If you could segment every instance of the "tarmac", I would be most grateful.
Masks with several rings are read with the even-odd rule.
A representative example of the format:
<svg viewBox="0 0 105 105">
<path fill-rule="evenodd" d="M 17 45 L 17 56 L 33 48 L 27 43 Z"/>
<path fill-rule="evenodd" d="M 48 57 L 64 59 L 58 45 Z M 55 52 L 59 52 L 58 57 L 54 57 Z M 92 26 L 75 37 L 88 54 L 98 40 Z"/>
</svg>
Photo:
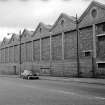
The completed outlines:
<svg viewBox="0 0 105 105">
<path fill-rule="evenodd" d="M 40 79 L 45 80 L 58 81 L 71 82 L 76 82 L 85 83 L 92 84 L 105 85 L 105 79 L 89 78 L 73 78 L 63 77 L 59 77 L 45 76 L 40 76 Z"/>
<path fill-rule="evenodd" d="M 41 80 L 45 80 L 56 81 L 71 82 L 76 82 L 83 83 L 92 84 L 105 85 L 105 79 L 91 78 L 76 78 L 64 77 L 60 77 L 46 76 L 39 76 L 40 81 Z M 4 77 L 13 78 L 20 78 L 19 75 L 0 75 L 0 77 Z"/>
</svg>

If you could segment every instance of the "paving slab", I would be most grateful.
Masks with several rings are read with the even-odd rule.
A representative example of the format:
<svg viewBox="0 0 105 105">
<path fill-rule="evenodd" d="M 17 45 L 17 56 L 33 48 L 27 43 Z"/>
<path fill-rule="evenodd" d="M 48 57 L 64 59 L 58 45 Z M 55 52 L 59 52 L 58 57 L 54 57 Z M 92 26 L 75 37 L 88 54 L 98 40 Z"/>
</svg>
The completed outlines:
<svg viewBox="0 0 105 105">
<path fill-rule="evenodd" d="M 105 85 L 105 79 L 89 78 L 75 78 L 63 77 L 59 77 L 45 76 L 39 76 L 40 80 L 46 80 L 55 81 L 59 81 L 72 82 L 78 82 L 83 83 L 94 84 Z M 0 77 L 4 77 L 13 78 L 20 78 L 19 75 L 0 75 Z"/>
<path fill-rule="evenodd" d="M 85 83 L 94 84 L 105 85 L 105 79 L 89 78 L 73 78 L 63 77 L 59 77 L 45 76 L 40 76 L 40 79 L 50 80 L 57 81 L 62 81 L 75 82 Z"/>
</svg>

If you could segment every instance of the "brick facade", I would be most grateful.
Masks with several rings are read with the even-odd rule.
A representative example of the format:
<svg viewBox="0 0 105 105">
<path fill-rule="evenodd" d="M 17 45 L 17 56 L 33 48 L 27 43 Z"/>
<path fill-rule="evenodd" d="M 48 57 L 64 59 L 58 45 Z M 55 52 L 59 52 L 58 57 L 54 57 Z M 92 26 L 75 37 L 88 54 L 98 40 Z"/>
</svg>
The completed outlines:
<svg viewBox="0 0 105 105">
<path fill-rule="evenodd" d="M 39 61 L 40 59 L 40 40 L 35 40 L 34 43 L 34 54 L 33 52 L 34 56 L 34 61 Z"/>
<path fill-rule="evenodd" d="M 75 24 L 76 19 L 75 17 L 71 17 L 66 15 L 67 14 L 61 14 L 54 24 L 53 26 L 42 24 L 44 23 L 39 23 L 38 27 L 36 28 L 34 32 L 26 30 L 26 29 L 22 32 L 21 43 L 21 68 L 22 70 L 27 69 L 35 71 L 33 72 L 38 72 L 41 74 L 57 76 L 76 76 L 77 74 L 77 39 L 76 22 Z M 93 1 L 86 10 L 81 16 L 78 20 L 79 24 L 78 23 L 79 28 L 78 32 L 79 34 L 78 38 L 79 46 L 78 44 L 79 50 L 78 48 L 79 56 L 79 63 L 81 76 L 86 77 L 91 77 L 93 74 L 93 65 L 96 66 L 95 73 L 98 74 L 105 74 L 104 66 L 105 64 L 105 12 L 105 6 L 97 2 Z M 8 42 L 6 38 L 2 41 L 0 51 L 0 73 L 4 74 L 9 72 L 9 74 L 18 73 L 19 73 L 20 52 L 20 40 L 18 35 L 13 35 Z M 95 26 L 95 30 L 94 28 L 93 26 Z M 96 53 L 96 58 L 95 56 Z"/>
<path fill-rule="evenodd" d="M 46 37 L 42 39 L 42 60 L 46 60 L 44 61 L 50 60 L 50 37 Z"/>
<path fill-rule="evenodd" d="M 76 46 L 77 42 L 76 39 L 77 41 L 76 36 L 76 31 L 71 31 L 73 32 L 65 32 L 64 35 L 65 35 L 64 38 L 64 58 L 67 59 L 71 59 L 76 58 L 77 54 L 76 56 L 77 50 L 77 44 Z"/>
<path fill-rule="evenodd" d="M 62 35 L 60 34 L 58 34 L 52 37 L 52 59 L 55 60 L 61 60 L 62 58 Z"/>
</svg>

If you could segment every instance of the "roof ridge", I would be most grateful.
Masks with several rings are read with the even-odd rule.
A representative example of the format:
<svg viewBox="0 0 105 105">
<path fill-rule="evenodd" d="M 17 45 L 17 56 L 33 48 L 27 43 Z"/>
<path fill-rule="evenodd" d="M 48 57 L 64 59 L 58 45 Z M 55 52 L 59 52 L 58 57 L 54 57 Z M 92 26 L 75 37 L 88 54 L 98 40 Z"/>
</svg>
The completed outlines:
<svg viewBox="0 0 105 105">
<path fill-rule="evenodd" d="M 68 18 L 73 20 L 74 22 L 73 17 L 75 20 L 75 16 L 71 16 L 65 13 L 61 13 L 60 17 L 61 16 L 63 16 L 61 15 L 68 17 Z"/>
<path fill-rule="evenodd" d="M 51 29 L 50 28 L 50 32 L 55 26 L 59 20 L 60 18 L 61 20 L 62 16 L 68 19 L 72 22 L 74 23 L 75 21 L 74 22 L 75 18 L 74 16 L 71 16 L 67 14 L 62 12 L 54 23 Z M 73 20 L 73 18 L 74 18 L 74 19 Z"/>
<path fill-rule="evenodd" d="M 90 5 L 96 4 L 94 5 L 100 6 L 105 9 L 105 4 L 99 2 L 95 0 L 93 0 L 88 6 L 86 10 L 85 8 L 85 10 L 79 18 L 79 21 L 81 21 L 84 16 L 90 8 L 92 6 Z"/>
</svg>

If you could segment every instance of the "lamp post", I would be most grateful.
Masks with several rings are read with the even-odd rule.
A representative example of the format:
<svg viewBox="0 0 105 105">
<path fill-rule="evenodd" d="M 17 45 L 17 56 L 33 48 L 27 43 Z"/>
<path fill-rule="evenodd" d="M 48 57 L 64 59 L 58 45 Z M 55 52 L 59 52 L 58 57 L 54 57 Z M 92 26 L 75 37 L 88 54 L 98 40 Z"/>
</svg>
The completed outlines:
<svg viewBox="0 0 105 105">
<path fill-rule="evenodd" d="M 20 63 L 19 75 L 21 78 L 21 29 L 19 32 L 19 65 Z"/>
<path fill-rule="evenodd" d="M 95 24 L 92 25 L 93 29 L 93 47 L 92 60 L 92 71 L 93 73 L 92 72 L 93 77 L 96 77 L 96 69 L 97 71 L 96 62 L 96 28 Z"/>
<path fill-rule="evenodd" d="M 80 77 L 80 67 L 79 54 L 79 29 L 78 25 L 79 21 L 78 23 L 77 13 L 76 15 L 76 27 L 77 39 L 77 76 Z"/>
<path fill-rule="evenodd" d="M 20 78 L 21 76 L 21 29 L 19 32 L 19 66 L 20 64 L 19 73 Z M 16 33 L 14 33 L 7 33 L 7 35 L 12 35 Z"/>
<path fill-rule="evenodd" d="M 16 76 L 16 65 L 13 65 L 14 73 Z M 14 62 L 15 64 L 15 55 L 13 51 L 13 57 L 12 55 L 13 59 L 13 60 L 12 64 Z M 15 33 L 7 33 L 8 37 L 10 35 L 15 35 Z M 8 53 L 10 57 L 10 52 L 8 52 Z M 14 47 L 13 45 L 13 49 L 14 51 Z M 10 58 L 9 56 L 9 60 L 10 62 Z M 9 50 L 10 50 L 10 49 L 9 48 Z"/>
</svg>

